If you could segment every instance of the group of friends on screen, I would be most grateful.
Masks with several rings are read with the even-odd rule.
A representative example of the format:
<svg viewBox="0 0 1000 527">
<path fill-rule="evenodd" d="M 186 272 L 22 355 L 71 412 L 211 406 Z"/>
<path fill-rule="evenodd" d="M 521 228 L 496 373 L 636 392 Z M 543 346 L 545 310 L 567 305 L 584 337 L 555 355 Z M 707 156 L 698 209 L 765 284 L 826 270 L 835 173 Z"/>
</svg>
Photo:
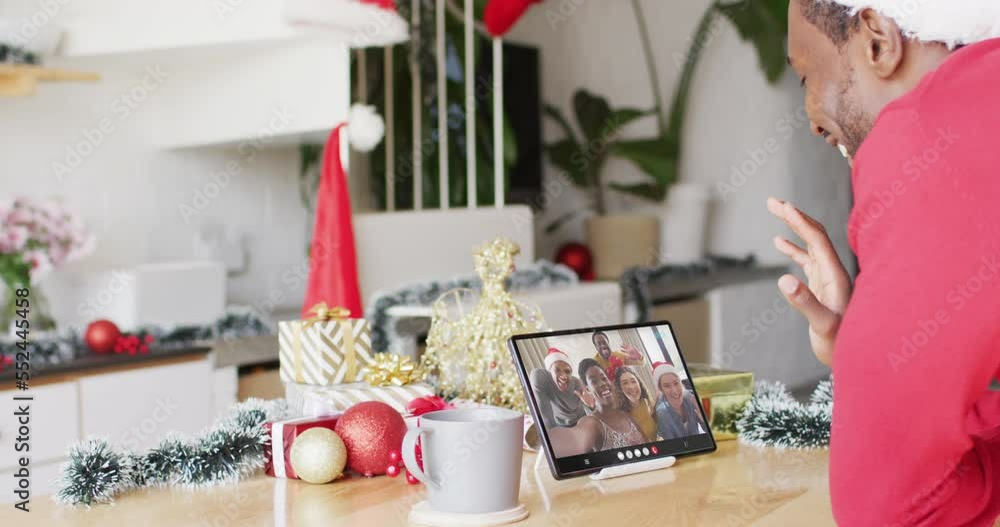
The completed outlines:
<svg viewBox="0 0 1000 527">
<path fill-rule="evenodd" d="M 581 360 L 574 365 L 568 354 L 556 347 L 550 347 L 544 359 L 545 369 L 537 368 L 530 373 L 531 386 L 556 457 L 562 457 L 638 445 L 664 439 L 673 439 L 704 433 L 708 431 L 694 396 L 682 383 L 680 370 L 665 362 L 649 363 L 643 353 L 627 343 L 619 350 L 612 350 L 608 336 L 601 331 L 591 336 L 596 355 Z M 648 388 L 636 372 L 652 370 L 653 388 Z"/>
</svg>

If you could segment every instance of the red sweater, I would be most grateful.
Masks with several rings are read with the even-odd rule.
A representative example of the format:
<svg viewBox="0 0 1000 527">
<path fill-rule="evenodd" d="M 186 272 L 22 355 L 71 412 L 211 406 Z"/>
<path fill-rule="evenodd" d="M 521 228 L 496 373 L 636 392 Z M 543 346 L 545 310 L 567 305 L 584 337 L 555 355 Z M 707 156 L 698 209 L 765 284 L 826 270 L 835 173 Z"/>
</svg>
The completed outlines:
<svg viewBox="0 0 1000 527">
<path fill-rule="evenodd" d="M 1000 372 L 1000 38 L 956 50 L 937 70 L 927 75 L 915 90 L 885 106 L 855 158 L 852 176 L 855 202 L 848 225 L 850 244 L 858 256 L 860 272 L 838 335 L 833 364 L 836 385 L 831 450 L 830 487 L 835 518 L 844 526 L 890 525 L 909 526 L 991 525 L 1000 513 L 1000 393 L 987 388 Z"/>
</svg>

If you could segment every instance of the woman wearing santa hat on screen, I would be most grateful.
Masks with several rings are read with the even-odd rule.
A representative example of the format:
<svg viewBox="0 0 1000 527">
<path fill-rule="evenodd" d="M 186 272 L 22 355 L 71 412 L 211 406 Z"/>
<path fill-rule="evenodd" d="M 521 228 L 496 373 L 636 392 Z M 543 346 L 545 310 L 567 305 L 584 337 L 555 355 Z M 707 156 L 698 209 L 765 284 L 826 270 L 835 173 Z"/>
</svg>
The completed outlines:
<svg viewBox="0 0 1000 527">
<path fill-rule="evenodd" d="M 654 410 L 658 433 L 664 439 L 675 439 L 707 432 L 707 428 L 702 420 L 701 414 L 693 394 L 684 388 L 677 370 L 671 365 L 658 361 L 654 366 L 652 377 L 659 393 Z"/>
<path fill-rule="evenodd" d="M 830 450 L 830 492 L 834 516 L 841 525 L 993 525 L 1000 513 L 1000 393 L 989 388 L 1000 375 L 1000 156 L 996 129 L 1000 108 L 1000 0 L 790 0 L 788 14 L 788 60 L 803 85 L 810 129 L 849 159 L 854 203 L 845 232 L 861 269 L 854 284 L 841 262 L 824 226 L 789 203 L 771 198 L 766 206 L 802 240 L 802 244 L 777 236 L 774 245 L 804 269 L 805 282 L 792 275 L 782 276 L 777 284 L 790 303 L 806 316 L 815 357 L 832 368 L 836 380 Z M 845 231 L 845 225 L 829 225 L 829 232 Z M 929 397 L 928 386 L 942 386 Z"/>
<path fill-rule="evenodd" d="M 586 416 L 586 408 L 594 406 L 594 398 L 584 388 L 580 380 L 572 375 L 573 371 L 568 355 L 557 348 L 550 348 L 544 360 L 545 369 L 537 368 L 530 373 L 530 381 L 543 421 L 547 428 L 575 426 L 581 417 Z"/>
</svg>

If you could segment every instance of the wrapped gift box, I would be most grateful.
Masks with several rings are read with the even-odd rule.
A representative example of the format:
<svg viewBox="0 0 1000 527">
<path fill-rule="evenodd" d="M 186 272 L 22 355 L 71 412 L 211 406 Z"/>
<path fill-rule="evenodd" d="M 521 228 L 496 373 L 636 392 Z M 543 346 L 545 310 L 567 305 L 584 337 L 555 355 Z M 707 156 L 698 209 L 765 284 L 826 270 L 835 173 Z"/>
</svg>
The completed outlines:
<svg viewBox="0 0 1000 527">
<path fill-rule="evenodd" d="M 282 381 L 318 385 L 329 385 L 361 381 L 374 358 L 371 343 L 371 329 L 366 319 L 338 318 L 337 319 L 284 321 L 278 323 L 280 375 Z"/>
<path fill-rule="evenodd" d="M 337 415 L 331 416 L 300 418 L 264 423 L 271 442 L 265 444 L 265 473 L 270 476 L 281 478 L 298 479 L 291 465 L 289 453 L 295 438 L 306 430 L 319 427 L 333 430 L 337 421 Z"/>
<path fill-rule="evenodd" d="M 691 364 L 687 365 L 692 377 L 692 381 L 708 417 L 708 421 L 716 440 L 736 439 L 736 422 L 740 417 L 746 404 L 753 395 L 754 381 L 752 373 L 720 369 L 703 364 Z"/>
<path fill-rule="evenodd" d="M 330 386 L 320 386 L 297 383 L 285 383 L 286 397 L 290 411 L 302 415 L 326 415 L 344 412 L 356 403 L 366 401 L 379 401 L 387 403 L 402 414 L 407 413 L 406 406 L 411 400 L 434 394 L 433 387 L 424 383 L 413 383 L 400 386 L 381 386 L 377 387 L 362 383 L 341 384 Z"/>
</svg>

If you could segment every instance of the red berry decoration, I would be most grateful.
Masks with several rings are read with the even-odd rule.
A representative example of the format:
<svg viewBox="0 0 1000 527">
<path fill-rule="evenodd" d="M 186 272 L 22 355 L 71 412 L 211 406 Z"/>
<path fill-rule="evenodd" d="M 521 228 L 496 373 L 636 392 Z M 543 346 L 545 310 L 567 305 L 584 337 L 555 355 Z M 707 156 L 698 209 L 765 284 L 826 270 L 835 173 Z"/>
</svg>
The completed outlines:
<svg viewBox="0 0 1000 527">
<path fill-rule="evenodd" d="M 388 457 L 390 464 L 398 466 L 401 461 L 401 454 L 399 450 L 391 450 L 388 455 Z"/>
<path fill-rule="evenodd" d="M 591 280 L 594 278 L 593 257 L 589 248 L 582 244 L 577 242 L 571 242 L 561 246 L 558 250 L 555 258 L 556 262 L 571 268 L 578 276 L 581 280 Z"/>
<path fill-rule="evenodd" d="M 354 471 L 368 476 L 385 474 L 387 469 L 386 461 L 392 451 L 400 452 L 403 437 L 407 431 L 407 427 L 401 415 L 388 404 L 376 401 L 369 401 L 356 404 L 347 410 L 336 423 L 335 431 L 344 441 L 348 454 L 348 468 Z"/>
<path fill-rule="evenodd" d="M 400 469 L 398 465 L 392 464 L 386 467 L 386 475 L 393 478 L 397 477 L 400 473 Z"/>
<path fill-rule="evenodd" d="M 415 485 L 420 483 L 418 479 L 411 473 L 407 470 L 406 475 L 406 479 L 408 484 Z"/>
<path fill-rule="evenodd" d="M 114 351 L 117 343 L 122 334 L 119 328 L 111 321 L 102 319 L 95 321 L 88 325 L 84 335 L 84 340 L 88 348 L 95 353 L 104 354 Z"/>
</svg>

